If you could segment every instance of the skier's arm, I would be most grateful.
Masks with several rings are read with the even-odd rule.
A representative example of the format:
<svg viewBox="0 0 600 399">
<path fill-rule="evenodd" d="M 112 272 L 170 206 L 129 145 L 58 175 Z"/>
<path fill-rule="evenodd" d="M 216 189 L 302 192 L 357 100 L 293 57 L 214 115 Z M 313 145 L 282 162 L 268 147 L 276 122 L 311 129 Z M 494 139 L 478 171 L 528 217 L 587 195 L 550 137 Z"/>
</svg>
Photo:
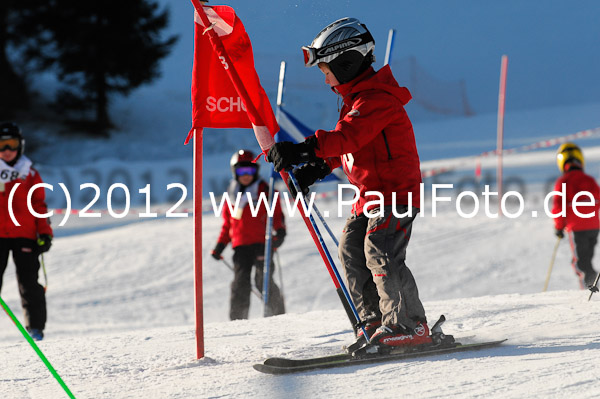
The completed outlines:
<svg viewBox="0 0 600 399">
<path fill-rule="evenodd" d="M 315 155 L 320 158 L 338 157 L 348 153 L 353 153 L 359 150 L 374 139 L 393 119 L 398 117 L 398 111 L 402 106 L 399 100 L 394 96 L 378 91 L 371 91 L 360 95 L 354 103 L 351 111 L 338 121 L 334 130 L 329 131 L 321 130 L 316 130 L 317 145 L 315 149 Z"/>
<path fill-rule="evenodd" d="M 314 136 L 309 137 L 302 143 L 282 142 L 275 143 L 267 155 L 267 161 L 274 163 L 275 172 L 306 162 L 314 162 L 320 159 L 334 158 L 357 151 L 373 140 L 391 121 L 398 117 L 398 111 L 402 108 L 402 104 L 396 97 L 380 91 L 370 91 L 360 95 L 353 104 L 353 108 L 337 124 L 333 131 L 317 130 Z"/>
</svg>

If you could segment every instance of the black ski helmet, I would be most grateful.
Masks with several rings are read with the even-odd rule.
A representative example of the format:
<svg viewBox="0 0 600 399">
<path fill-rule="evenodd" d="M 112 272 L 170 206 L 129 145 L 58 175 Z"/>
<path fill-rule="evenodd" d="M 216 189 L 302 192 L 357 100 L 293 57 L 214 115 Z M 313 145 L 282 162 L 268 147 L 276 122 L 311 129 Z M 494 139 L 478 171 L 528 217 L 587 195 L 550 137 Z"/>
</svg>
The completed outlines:
<svg viewBox="0 0 600 399">
<path fill-rule="evenodd" d="M 240 149 L 231 156 L 230 165 L 233 178 L 237 180 L 236 168 L 243 166 L 250 166 L 255 167 L 256 171 L 254 175 L 254 180 L 256 180 L 260 166 L 258 163 L 253 162 L 256 157 L 252 151 L 245 149 Z"/>
<path fill-rule="evenodd" d="M 373 53 L 375 45 L 375 41 L 366 26 L 357 19 L 348 17 L 337 20 L 326 27 L 315 37 L 310 46 L 302 47 L 304 55 L 305 66 L 310 67 L 322 62 L 327 63 L 332 72 L 341 84 L 349 82 L 367 69 L 375 60 Z"/>
<path fill-rule="evenodd" d="M 19 145 L 18 150 L 17 159 L 24 153 L 25 145 L 25 141 L 22 134 L 20 127 L 16 124 L 12 122 L 4 122 L 0 124 L 0 140 L 3 140 L 13 138 L 17 138 L 19 141 Z"/>
</svg>

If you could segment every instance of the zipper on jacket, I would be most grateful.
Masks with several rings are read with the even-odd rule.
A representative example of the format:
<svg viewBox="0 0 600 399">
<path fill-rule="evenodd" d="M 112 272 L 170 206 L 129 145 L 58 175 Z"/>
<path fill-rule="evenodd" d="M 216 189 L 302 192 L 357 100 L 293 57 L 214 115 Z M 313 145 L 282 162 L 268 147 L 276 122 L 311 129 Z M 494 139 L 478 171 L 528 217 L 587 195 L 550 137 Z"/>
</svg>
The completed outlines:
<svg viewBox="0 0 600 399">
<path fill-rule="evenodd" d="M 392 160 L 392 157 L 389 145 L 386 134 L 385 135 L 385 130 L 382 130 L 382 133 L 386 148 L 388 155 L 388 160 Z"/>
</svg>

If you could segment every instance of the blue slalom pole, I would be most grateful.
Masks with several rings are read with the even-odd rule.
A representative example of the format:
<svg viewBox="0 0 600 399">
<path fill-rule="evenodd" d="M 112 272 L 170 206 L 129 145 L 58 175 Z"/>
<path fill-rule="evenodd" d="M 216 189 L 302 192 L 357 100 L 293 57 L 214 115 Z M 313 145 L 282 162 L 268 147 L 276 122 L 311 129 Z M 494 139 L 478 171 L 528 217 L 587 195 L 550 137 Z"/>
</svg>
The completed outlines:
<svg viewBox="0 0 600 399">
<path fill-rule="evenodd" d="M 265 247 L 263 275 L 263 288 L 262 292 L 264 305 L 263 316 L 268 317 L 272 315 L 268 305 L 269 297 L 269 287 L 271 271 L 272 247 L 273 216 L 268 216 L 265 234 Z M 283 60 L 280 65 L 280 69 L 277 100 L 276 119 L 279 123 L 280 115 L 280 109 L 282 102 L 286 64 Z M 269 184 L 269 194 L 268 203 L 272 204 L 274 192 L 275 174 L 274 168 L 272 166 Z"/>
<path fill-rule="evenodd" d="M 357 322 L 357 324 L 362 330 L 367 342 L 370 342 L 370 338 L 351 298 L 330 254 L 312 214 L 309 214 L 308 217 L 323 250 L 329 262 L 337 280 L 342 290 L 348 304 Z M 302 193 L 301 189 L 292 171 L 289 175 L 291 181 L 295 188 L 297 193 Z"/>
<path fill-rule="evenodd" d="M 390 29 L 388 35 L 388 39 L 386 48 L 386 52 L 384 61 L 384 65 L 388 65 L 389 64 L 391 60 L 391 56 L 393 48 L 395 35 L 395 31 L 394 29 Z"/>
<path fill-rule="evenodd" d="M 263 283 L 262 296 L 264 305 L 263 312 L 264 317 L 272 316 L 270 307 L 268 306 L 269 296 L 269 286 L 271 270 L 272 248 L 272 243 L 273 217 L 269 216 L 267 222 L 265 237 L 265 249 L 263 273 Z M 271 174 L 269 185 L 269 196 L 268 201 L 270 205 L 273 201 L 274 183 L 273 172 Z"/>
</svg>

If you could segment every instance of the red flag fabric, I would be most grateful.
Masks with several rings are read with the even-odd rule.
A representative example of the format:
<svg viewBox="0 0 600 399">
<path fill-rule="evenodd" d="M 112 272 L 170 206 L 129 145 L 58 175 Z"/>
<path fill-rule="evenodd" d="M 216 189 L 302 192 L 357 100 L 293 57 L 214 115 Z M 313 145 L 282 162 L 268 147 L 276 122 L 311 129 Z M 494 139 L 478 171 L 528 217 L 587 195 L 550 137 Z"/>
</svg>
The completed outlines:
<svg viewBox="0 0 600 399">
<path fill-rule="evenodd" d="M 192 130 L 206 127 L 215 128 L 249 128 L 265 126 L 272 138 L 279 129 L 276 119 L 267 96 L 255 70 L 251 42 L 241 21 L 230 6 L 202 6 L 211 23 L 211 27 L 220 38 L 232 64 L 230 65 L 214 51 L 199 15 L 195 11 L 195 46 L 191 92 L 192 96 Z M 232 67 L 235 69 L 263 123 L 259 123 L 247 112 L 245 102 L 238 94 L 227 73 L 227 69 Z"/>
</svg>

